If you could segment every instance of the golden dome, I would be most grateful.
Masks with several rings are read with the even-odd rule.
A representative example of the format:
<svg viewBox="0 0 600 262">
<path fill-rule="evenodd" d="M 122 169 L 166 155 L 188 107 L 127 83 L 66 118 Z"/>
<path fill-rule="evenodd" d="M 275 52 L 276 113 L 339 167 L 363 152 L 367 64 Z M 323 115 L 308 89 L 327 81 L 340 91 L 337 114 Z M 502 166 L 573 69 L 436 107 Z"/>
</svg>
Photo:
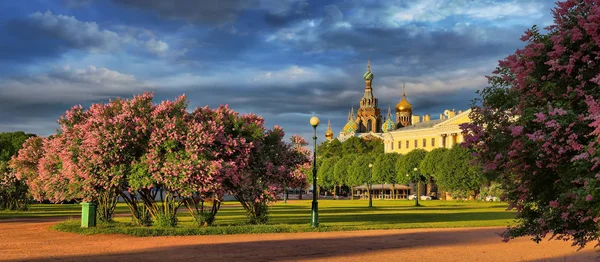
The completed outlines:
<svg viewBox="0 0 600 262">
<path fill-rule="evenodd" d="M 396 112 L 407 111 L 412 111 L 412 105 L 407 101 L 405 97 L 403 97 L 401 101 L 396 105 Z"/>
<path fill-rule="evenodd" d="M 406 98 L 405 85 L 403 85 L 403 93 L 401 101 L 396 105 L 396 112 L 399 112 L 412 111 L 412 105 L 408 102 Z"/>
<path fill-rule="evenodd" d="M 334 134 L 331 129 L 330 122 L 329 120 L 328 123 L 328 128 L 325 134 L 325 135 L 328 140 L 331 140 L 333 138 Z"/>
</svg>

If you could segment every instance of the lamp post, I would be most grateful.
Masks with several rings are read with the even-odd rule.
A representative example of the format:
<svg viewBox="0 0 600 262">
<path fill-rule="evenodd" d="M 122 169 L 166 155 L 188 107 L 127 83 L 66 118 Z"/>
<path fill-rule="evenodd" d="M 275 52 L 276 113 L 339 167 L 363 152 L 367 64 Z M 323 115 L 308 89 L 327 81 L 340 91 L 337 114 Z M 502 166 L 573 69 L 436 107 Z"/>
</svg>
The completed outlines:
<svg viewBox="0 0 600 262">
<path fill-rule="evenodd" d="M 369 206 L 367 207 L 371 208 L 373 207 L 372 204 L 372 168 L 373 166 L 371 162 L 369 165 L 370 175 L 368 191 L 369 189 Z"/>
<path fill-rule="evenodd" d="M 319 123 L 319 119 L 315 116 L 314 116 L 310 118 L 310 123 L 314 130 L 313 143 L 314 141 L 313 160 L 313 198 L 312 205 L 311 222 L 311 226 L 314 227 L 319 227 L 318 214 L 317 189 L 317 181 L 316 158 L 316 144 L 317 142 L 316 129 Z"/>
<path fill-rule="evenodd" d="M 418 169 L 416 166 L 414 169 L 413 169 L 415 173 L 414 174 L 414 179 L 418 180 L 415 182 L 417 183 L 416 187 L 416 191 L 415 206 L 420 206 L 418 200 L 419 202 L 420 194 L 420 180 L 417 173 Z"/>
</svg>

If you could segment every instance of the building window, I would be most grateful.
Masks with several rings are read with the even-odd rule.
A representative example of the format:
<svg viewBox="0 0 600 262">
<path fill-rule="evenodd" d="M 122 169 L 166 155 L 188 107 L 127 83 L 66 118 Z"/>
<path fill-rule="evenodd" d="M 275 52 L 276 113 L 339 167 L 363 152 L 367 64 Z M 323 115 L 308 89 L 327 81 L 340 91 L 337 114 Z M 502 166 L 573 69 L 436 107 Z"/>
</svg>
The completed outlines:
<svg viewBox="0 0 600 262">
<path fill-rule="evenodd" d="M 409 142 L 407 139 L 406 143 L 406 147 L 408 150 L 409 146 Z"/>
<path fill-rule="evenodd" d="M 432 147 L 435 147 L 435 138 L 431 138 L 431 143 Z"/>
<path fill-rule="evenodd" d="M 401 141 L 398 141 L 398 149 L 401 149 Z"/>
<path fill-rule="evenodd" d="M 414 147 L 417 148 L 418 148 L 418 140 L 414 140 Z"/>
<path fill-rule="evenodd" d="M 426 147 L 426 139 L 423 139 L 423 147 Z"/>
</svg>

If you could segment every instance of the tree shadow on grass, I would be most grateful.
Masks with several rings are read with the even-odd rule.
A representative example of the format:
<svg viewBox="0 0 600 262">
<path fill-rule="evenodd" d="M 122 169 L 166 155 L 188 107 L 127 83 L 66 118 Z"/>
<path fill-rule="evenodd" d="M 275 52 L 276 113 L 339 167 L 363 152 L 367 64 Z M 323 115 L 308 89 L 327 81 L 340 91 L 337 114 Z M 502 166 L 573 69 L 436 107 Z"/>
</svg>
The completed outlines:
<svg viewBox="0 0 600 262">
<path fill-rule="evenodd" d="M 333 207 L 319 208 L 319 213 L 321 214 L 354 213 L 363 213 L 377 215 L 373 212 L 391 212 L 395 211 L 399 214 L 424 211 L 457 211 L 480 210 L 488 210 L 491 208 L 463 207 L 452 207 L 448 208 L 430 207 L 413 207 L 415 206 L 407 207 L 381 207 L 375 206 L 369 209 L 367 205 L 363 207 Z M 309 206 L 304 208 L 298 208 L 282 210 L 280 209 L 271 209 L 272 214 L 277 215 L 294 215 L 296 214 L 310 212 L 311 208 Z M 501 209 L 498 209 L 503 211 L 504 213 L 505 211 Z"/>
<path fill-rule="evenodd" d="M 455 246 L 459 249 L 464 248 L 471 244 L 500 242 L 498 234 L 500 229 L 466 229 L 414 232 L 407 232 L 376 235 L 357 235 L 341 237 L 320 237 L 318 233 L 300 235 L 296 238 L 279 240 L 259 240 L 255 237 L 250 241 L 239 240 L 225 243 L 213 243 L 207 240 L 201 244 L 177 244 L 177 238 L 169 238 L 174 244 L 170 246 L 107 254 L 46 256 L 38 259 L 18 260 L 27 261 L 65 260 L 72 261 L 122 261 L 157 260 L 161 261 L 174 260 L 209 261 L 261 261 L 310 259 L 331 259 L 342 256 L 363 255 L 375 251 L 399 251 L 408 250 L 418 252 L 422 248 L 442 246 Z M 141 238 L 130 246 L 141 246 L 147 238 Z M 478 259 L 486 259 L 485 254 L 477 254 Z M 488 255 L 488 259 L 499 258 Z M 403 260 L 399 256 L 398 261 Z"/>
<path fill-rule="evenodd" d="M 330 215 L 322 214 L 320 217 L 320 223 L 338 223 L 377 224 L 401 224 L 416 223 L 449 222 L 499 220 L 514 219 L 515 213 L 500 211 L 495 212 L 489 211 L 487 212 L 471 212 L 449 213 L 392 213 L 366 214 Z M 279 218 L 287 224 L 305 224 L 309 219 L 308 215 L 305 217 L 284 216 Z M 274 222 L 280 219 L 274 216 L 272 220 Z"/>
</svg>

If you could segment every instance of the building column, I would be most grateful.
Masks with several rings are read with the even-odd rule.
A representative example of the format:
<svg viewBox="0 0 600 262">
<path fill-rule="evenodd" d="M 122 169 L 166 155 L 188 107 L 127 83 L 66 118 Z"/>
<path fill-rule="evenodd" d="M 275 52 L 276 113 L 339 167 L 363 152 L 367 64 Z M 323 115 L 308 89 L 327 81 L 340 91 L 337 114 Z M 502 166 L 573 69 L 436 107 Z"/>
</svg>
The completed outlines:
<svg viewBox="0 0 600 262">
<path fill-rule="evenodd" d="M 455 134 L 449 134 L 448 139 L 449 137 L 449 148 L 452 148 L 454 145 L 454 138 Z"/>
<path fill-rule="evenodd" d="M 443 148 L 445 147 L 445 135 L 439 135 L 439 137 L 437 138 L 439 142 L 438 143 L 438 147 Z"/>
<path fill-rule="evenodd" d="M 464 135 L 462 134 L 457 134 L 457 139 L 459 144 L 460 143 L 464 142 Z"/>
</svg>

